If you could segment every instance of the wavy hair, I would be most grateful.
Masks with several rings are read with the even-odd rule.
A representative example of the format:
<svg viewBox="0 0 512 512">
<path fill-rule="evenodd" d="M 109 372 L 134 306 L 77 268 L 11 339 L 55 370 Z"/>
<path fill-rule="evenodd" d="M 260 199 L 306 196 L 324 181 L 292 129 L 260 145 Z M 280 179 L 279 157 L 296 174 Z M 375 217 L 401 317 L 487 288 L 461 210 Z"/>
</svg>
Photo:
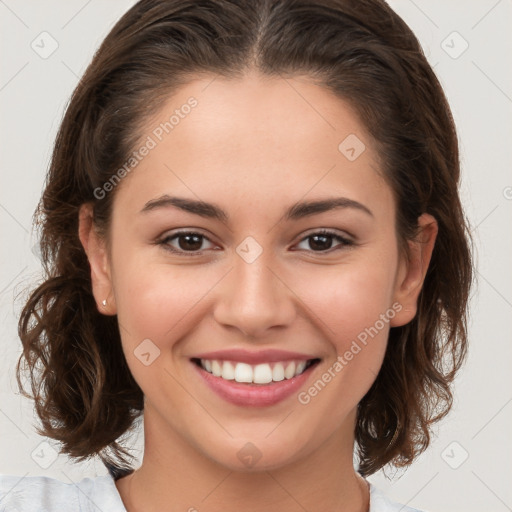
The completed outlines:
<svg viewBox="0 0 512 512">
<path fill-rule="evenodd" d="M 359 404 L 355 432 L 360 474 L 369 475 L 388 464 L 406 466 L 429 445 L 432 424 L 446 415 L 452 404 L 451 384 L 466 355 L 468 298 L 474 274 L 468 223 L 459 200 L 459 155 L 456 129 L 446 97 L 417 40 L 407 25 L 383 0 L 141 0 L 118 21 L 102 43 L 72 95 L 58 132 L 41 200 L 33 217 L 39 226 L 44 281 L 31 292 L 19 318 L 18 333 L 24 348 L 15 372 L 22 395 L 33 399 L 41 425 L 37 432 L 61 442 L 61 451 L 81 460 L 97 454 L 115 475 L 130 471 L 130 454 L 119 438 L 129 431 L 144 409 L 143 393 L 131 375 L 123 354 L 117 318 L 99 313 L 92 293 L 89 262 L 78 237 L 78 210 L 86 201 L 94 205 L 94 224 L 107 236 L 115 189 L 99 200 L 93 192 L 109 180 L 135 148 L 143 125 L 171 93 L 204 72 L 237 79 L 252 69 L 270 77 L 305 75 L 351 104 L 371 136 L 380 159 L 380 170 L 392 189 L 397 206 L 396 233 L 402 247 L 417 234 L 417 218 L 426 211 L 437 220 L 439 231 L 414 318 L 406 326 L 392 328 L 383 364 L 377 378 Z M 29 373 L 31 394 L 24 389 L 20 373 Z"/>
</svg>

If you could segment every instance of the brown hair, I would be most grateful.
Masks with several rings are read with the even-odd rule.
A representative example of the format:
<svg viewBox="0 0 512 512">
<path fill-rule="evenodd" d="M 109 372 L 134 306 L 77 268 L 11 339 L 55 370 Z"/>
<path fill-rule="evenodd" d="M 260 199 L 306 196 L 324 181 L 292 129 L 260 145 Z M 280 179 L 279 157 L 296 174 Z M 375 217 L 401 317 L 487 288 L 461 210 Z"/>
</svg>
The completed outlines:
<svg viewBox="0 0 512 512">
<path fill-rule="evenodd" d="M 418 315 L 405 326 L 391 329 L 384 363 L 372 387 L 359 403 L 355 434 L 362 475 L 369 475 L 389 463 L 398 467 L 410 464 L 429 444 L 431 425 L 446 414 L 453 403 L 450 385 L 466 354 L 468 296 L 473 277 L 469 227 L 458 196 L 459 172 L 458 140 L 447 100 L 412 31 L 383 0 L 142 0 L 132 7 L 108 34 L 72 95 L 56 139 L 44 193 L 34 216 L 41 227 L 41 251 L 46 280 L 33 291 L 20 316 L 19 333 L 24 349 L 17 366 L 17 382 L 24 396 L 32 398 L 43 427 L 38 432 L 61 442 L 63 452 L 82 460 L 98 453 L 107 466 L 129 468 L 127 457 L 132 457 L 118 439 L 130 429 L 143 409 L 143 393 L 131 375 L 122 351 L 117 317 L 100 315 L 91 291 L 90 266 L 78 236 L 78 210 L 86 201 L 94 204 L 94 221 L 101 230 L 108 228 L 115 189 L 99 200 L 93 191 L 108 181 L 133 150 L 143 124 L 179 86 L 203 72 L 236 78 L 253 68 L 268 76 L 307 75 L 351 104 L 359 114 L 381 158 L 381 170 L 393 190 L 397 206 L 396 230 L 401 244 L 417 235 L 417 218 L 426 211 L 438 221 L 439 230 L 430 265 L 418 301 Z M 23 358 L 30 371 L 32 395 L 25 393 L 19 376 Z"/>
</svg>

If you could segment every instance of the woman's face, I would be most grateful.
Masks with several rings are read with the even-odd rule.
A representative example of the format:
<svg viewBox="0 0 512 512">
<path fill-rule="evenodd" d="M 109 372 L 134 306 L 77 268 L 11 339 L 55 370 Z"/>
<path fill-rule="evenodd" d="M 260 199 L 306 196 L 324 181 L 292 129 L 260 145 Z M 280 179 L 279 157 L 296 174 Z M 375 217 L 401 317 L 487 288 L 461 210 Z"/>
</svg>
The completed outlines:
<svg viewBox="0 0 512 512">
<path fill-rule="evenodd" d="M 117 186 L 110 232 L 112 249 L 107 258 L 100 241 L 88 243 L 96 301 L 109 300 L 103 313 L 118 315 L 123 347 L 129 367 L 145 396 L 146 432 L 162 443 L 179 440 L 204 456 L 233 469 L 278 467 L 311 453 L 330 439 L 352 439 L 357 404 L 374 382 L 382 363 L 390 327 L 407 323 L 415 315 L 415 302 L 430 255 L 428 243 L 424 255 L 408 264 L 400 258 L 395 227 L 395 207 L 392 191 L 379 174 L 379 165 L 369 136 L 348 104 L 306 79 L 270 79 L 250 74 L 241 80 L 201 78 L 180 89 L 146 125 L 130 170 Z M 241 350 L 260 357 L 249 368 L 264 380 L 274 375 L 276 382 L 264 384 L 236 384 L 199 368 L 193 359 L 211 352 Z M 290 361 L 320 359 L 299 378 L 282 378 L 279 360 L 288 376 L 294 373 Z M 213 354 L 224 370 L 223 361 L 248 362 L 242 354 Z M 305 203 L 336 200 L 338 207 L 306 207 Z M 157 200 L 179 197 L 182 205 L 194 203 L 195 214 L 188 207 Z M 247 365 L 237 368 L 238 380 L 247 379 Z M 176 237 L 177 230 L 196 234 Z M 279 350 L 294 354 L 262 353 Z"/>
</svg>

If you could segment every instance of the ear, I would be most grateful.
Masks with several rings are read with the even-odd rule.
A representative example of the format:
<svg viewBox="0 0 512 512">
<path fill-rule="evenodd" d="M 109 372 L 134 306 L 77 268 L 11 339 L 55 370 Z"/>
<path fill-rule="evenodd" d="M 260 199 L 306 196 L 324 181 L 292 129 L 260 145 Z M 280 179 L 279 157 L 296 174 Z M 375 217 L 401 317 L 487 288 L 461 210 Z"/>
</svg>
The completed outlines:
<svg viewBox="0 0 512 512">
<path fill-rule="evenodd" d="M 400 262 L 395 285 L 394 302 L 398 303 L 403 307 L 390 322 L 391 327 L 396 327 L 404 325 L 411 321 L 415 316 L 417 312 L 417 300 L 423 285 L 430 261 L 436 238 L 438 231 L 438 224 L 434 217 L 428 214 L 423 214 L 418 219 L 419 232 L 416 240 L 408 241 L 409 249 L 409 257 L 403 256 Z"/>
<path fill-rule="evenodd" d="M 114 295 L 112 292 L 112 285 L 109 258 L 105 242 L 103 238 L 99 236 L 93 222 L 92 203 L 86 203 L 80 206 L 79 215 L 79 237 L 88 258 L 91 270 L 91 279 L 93 292 L 99 312 L 103 314 L 114 315 L 117 313 Z M 101 303 L 106 299 L 106 307 Z"/>
</svg>

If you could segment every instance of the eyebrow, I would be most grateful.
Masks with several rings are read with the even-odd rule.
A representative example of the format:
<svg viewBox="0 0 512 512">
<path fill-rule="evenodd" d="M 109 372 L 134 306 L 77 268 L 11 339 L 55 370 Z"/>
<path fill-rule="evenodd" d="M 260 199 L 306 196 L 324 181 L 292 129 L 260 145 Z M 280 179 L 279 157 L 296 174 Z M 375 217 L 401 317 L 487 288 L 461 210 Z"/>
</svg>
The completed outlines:
<svg viewBox="0 0 512 512">
<path fill-rule="evenodd" d="M 203 201 L 165 195 L 149 201 L 145 204 L 140 213 L 146 213 L 160 208 L 175 207 L 187 212 L 206 218 L 215 219 L 226 223 L 229 219 L 229 215 L 221 208 L 217 205 Z M 287 209 L 284 215 L 287 220 L 297 220 L 314 215 L 337 209 L 344 209 L 349 208 L 361 211 L 372 217 L 374 216 L 370 209 L 361 203 L 351 199 L 343 197 L 337 197 L 314 201 L 307 201 L 297 202 Z"/>
</svg>

